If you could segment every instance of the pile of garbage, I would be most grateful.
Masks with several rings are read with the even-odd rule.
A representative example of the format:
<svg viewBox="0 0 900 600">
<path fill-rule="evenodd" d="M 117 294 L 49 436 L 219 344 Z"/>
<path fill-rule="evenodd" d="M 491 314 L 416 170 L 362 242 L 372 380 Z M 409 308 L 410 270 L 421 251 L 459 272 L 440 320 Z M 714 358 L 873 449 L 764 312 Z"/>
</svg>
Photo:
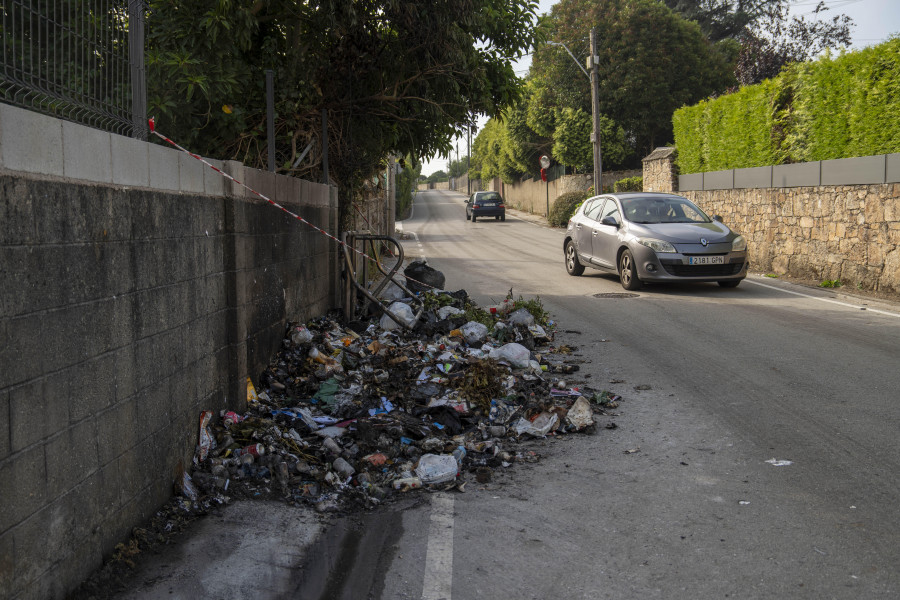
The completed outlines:
<svg viewBox="0 0 900 600">
<path fill-rule="evenodd" d="M 552 346 L 555 328 L 538 301 L 512 300 L 512 293 L 502 304 L 484 309 L 473 304 L 465 292 L 428 291 L 417 294 L 424 311 L 411 329 L 384 314 L 342 325 L 337 319 L 328 317 L 288 325 L 281 350 L 255 384 L 247 378 L 247 412 L 201 413 L 200 436 L 192 472 L 179 482 L 186 501 L 225 502 L 238 498 L 279 498 L 289 502 L 311 504 L 321 511 L 343 509 L 350 503 L 371 507 L 414 489 L 464 490 L 467 482 L 489 483 L 497 470 L 511 468 L 518 462 L 539 460 L 539 455 L 527 447 L 530 440 L 563 434 L 595 431 L 594 415 L 615 407 L 619 397 L 566 384 L 565 376 L 579 370 L 568 358 L 572 348 Z M 387 307 L 395 315 L 411 316 L 410 298 L 396 298 Z"/>
</svg>

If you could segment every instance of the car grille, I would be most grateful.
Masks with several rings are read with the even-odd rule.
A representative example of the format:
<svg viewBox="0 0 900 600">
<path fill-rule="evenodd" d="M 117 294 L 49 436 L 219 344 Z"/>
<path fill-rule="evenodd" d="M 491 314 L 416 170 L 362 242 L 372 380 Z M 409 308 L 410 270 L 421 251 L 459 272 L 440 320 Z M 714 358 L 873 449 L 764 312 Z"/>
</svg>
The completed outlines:
<svg viewBox="0 0 900 600">
<path fill-rule="evenodd" d="M 663 268 L 671 275 L 681 277 L 712 277 L 736 275 L 740 272 L 743 266 L 744 261 L 721 265 L 686 265 L 679 262 L 671 261 L 661 261 Z"/>
</svg>

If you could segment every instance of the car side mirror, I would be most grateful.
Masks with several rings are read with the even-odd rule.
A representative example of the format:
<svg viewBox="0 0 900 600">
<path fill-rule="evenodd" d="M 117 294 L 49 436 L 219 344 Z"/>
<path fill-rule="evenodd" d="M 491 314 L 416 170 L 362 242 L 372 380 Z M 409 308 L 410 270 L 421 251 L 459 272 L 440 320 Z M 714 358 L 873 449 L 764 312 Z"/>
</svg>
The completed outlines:
<svg viewBox="0 0 900 600">
<path fill-rule="evenodd" d="M 619 224 L 616 218 L 612 215 L 608 215 L 601 219 L 601 224 L 618 228 Z"/>
<path fill-rule="evenodd" d="M 711 218 L 715 221 L 719 222 L 723 222 L 723 218 L 719 215 L 715 215 Z"/>
</svg>

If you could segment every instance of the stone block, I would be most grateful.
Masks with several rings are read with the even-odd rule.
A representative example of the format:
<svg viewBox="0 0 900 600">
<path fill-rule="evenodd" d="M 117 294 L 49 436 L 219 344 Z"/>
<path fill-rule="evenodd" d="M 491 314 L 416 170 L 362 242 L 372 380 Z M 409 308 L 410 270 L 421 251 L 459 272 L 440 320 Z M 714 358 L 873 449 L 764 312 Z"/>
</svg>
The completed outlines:
<svg viewBox="0 0 900 600">
<path fill-rule="evenodd" d="M 188 154 L 179 151 L 178 155 L 179 169 L 179 188 L 181 192 L 188 194 L 204 194 L 204 184 L 205 170 L 212 170 L 199 160 Z"/>
<path fill-rule="evenodd" d="M 13 589 L 13 583 L 15 576 L 15 566 L 14 537 L 12 531 L 5 531 L 0 537 L 0 590 L 4 590 L 12 598 L 19 590 Z"/>
<path fill-rule="evenodd" d="M 15 202 L 0 202 L 0 247 L 24 245 L 34 243 L 39 232 L 36 226 L 34 211 L 35 193 L 28 179 L 6 175 L 0 177 L 0 198 L 10 199 L 15 198 Z M 0 264 L 9 265 L 7 261 L 0 261 Z M 10 314 L 10 313 L 0 310 L 0 314 Z"/>
<path fill-rule="evenodd" d="M 41 378 L 10 389 L 9 393 L 10 409 L 10 444 L 12 452 L 17 452 L 51 437 L 68 426 L 68 412 L 65 407 L 68 398 L 49 398 L 46 393 L 45 379 Z M 61 406 L 54 406 L 57 402 Z"/>
<path fill-rule="evenodd" d="M 48 492 L 51 497 L 55 497 L 68 491 L 83 481 L 98 469 L 98 444 L 96 423 L 92 418 L 70 427 L 47 442 L 46 447 Z"/>
<path fill-rule="evenodd" d="M 105 468 L 108 464 L 115 464 L 115 460 L 137 444 L 141 437 L 142 426 L 138 418 L 137 397 L 130 397 L 108 408 L 97 415 L 97 421 L 99 464 Z"/>
<path fill-rule="evenodd" d="M 0 461 L 3 461 L 11 452 L 11 407 L 8 389 L 0 389 Z"/>
<path fill-rule="evenodd" d="M 821 161 L 821 186 L 833 186 L 876 184 L 884 183 L 886 171 L 886 155 L 881 155 L 858 157 Z"/>
<path fill-rule="evenodd" d="M 178 191 L 180 187 L 179 160 L 179 151 L 155 144 L 151 144 L 148 148 L 148 166 L 150 187 L 156 190 L 169 191 Z"/>
<path fill-rule="evenodd" d="M 811 187 L 820 185 L 821 164 L 818 160 L 813 162 L 801 163 L 782 165 L 777 165 L 773 167 L 773 180 L 772 185 L 775 187 Z"/>
<path fill-rule="evenodd" d="M 69 420 L 73 424 L 97 413 L 107 407 L 115 403 L 115 356 L 111 354 L 104 354 L 79 364 L 76 369 L 71 369 L 71 389 L 69 395 Z"/>
<path fill-rule="evenodd" d="M 15 171 L 64 176 L 62 121 L 58 119 L 7 104 L 0 104 L 0 164 L 3 168 Z"/>
<path fill-rule="evenodd" d="M 149 152 L 150 144 L 140 140 L 116 134 L 111 134 L 112 182 L 117 185 L 143 187 L 148 187 L 150 183 L 149 172 Z"/>
<path fill-rule="evenodd" d="M 204 180 L 204 194 L 211 196 L 225 196 L 226 182 L 230 182 L 225 178 L 223 174 L 203 164 L 204 168 L 203 174 Z M 220 170 L 224 170 L 224 161 L 207 158 L 205 160 Z"/>
<path fill-rule="evenodd" d="M 47 478 L 44 446 L 38 445 L 14 455 L 11 459 L 0 462 L 0 480 L 3 484 L 0 488 L 0 505 L 3 509 L 0 513 L 0 531 L 5 532 L 31 515 L 47 502 Z"/>
<path fill-rule="evenodd" d="M 68 121 L 62 121 L 64 172 L 65 177 L 94 182 L 112 183 L 112 163 L 110 133 Z"/>
</svg>

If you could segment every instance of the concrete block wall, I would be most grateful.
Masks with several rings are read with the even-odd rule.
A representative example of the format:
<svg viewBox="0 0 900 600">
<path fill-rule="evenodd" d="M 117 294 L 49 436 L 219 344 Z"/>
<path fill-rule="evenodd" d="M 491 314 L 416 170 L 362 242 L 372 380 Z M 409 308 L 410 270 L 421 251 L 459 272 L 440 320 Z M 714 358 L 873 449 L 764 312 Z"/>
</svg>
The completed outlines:
<svg viewBox="0 0 900 600">
<path fill-rule="evenodd" d="M 256 379 L 280 344 L 286 320 L 305 320 L 338 306 L 339 257 L 335 243 L 178 151 L 110 134 L 0 104 L 0 345 L 0 598 L 61 598 L 101 564 L 119 542 L 169 498 L 180 466 L 189 464 L 196 442 L 199 411 L 241 407 L 247 375 Z M 267 191 L 280 204 L 334 234 L 338 203 L 335 188 L 244 169 L 239 163 L 216 164 Z"/>
</svg>

